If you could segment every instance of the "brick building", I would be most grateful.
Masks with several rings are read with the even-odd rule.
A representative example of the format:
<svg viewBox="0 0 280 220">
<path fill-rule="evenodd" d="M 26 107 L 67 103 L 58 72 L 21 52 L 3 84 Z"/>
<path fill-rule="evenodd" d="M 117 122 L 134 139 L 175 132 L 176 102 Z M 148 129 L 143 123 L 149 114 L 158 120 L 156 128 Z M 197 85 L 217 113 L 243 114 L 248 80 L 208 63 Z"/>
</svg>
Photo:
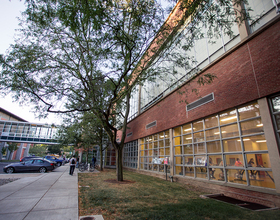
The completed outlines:
<svg viewBox="0 0 280 220">
<path fill-rule="evenodd" d="M 18 122 L 27 122 L 27 121 L 8 111 L 0 107 L 0 134 L 2 134 L 5 122 L 5 121 Z M 30 147 L 30 144 L 26 143 L 18 143 L 18 150 L 11 152 L 6 151 L 6 155 L 4 156 L 9 156 L 5 159 L 9 159 L 7 158 L 10 157 L 10 159 L 19 159 L 24 156 L 25 150 L 27 153 Z M 3 141 L 1 141 L 0 144 L 0 151 L 1 151 L 3 147 L 7 147 L 7 142 Z M 3 156 L 1 152 L 0 153 L 0 159 L 3 159 Z M 13 155 L 10 155 L 11 154 Z"/>
<path fill-rule="evenodd" d="M 262 14 L 258 21 L 254 23 L 247 21 L 234 29 L 235 37 L 226 39 L 221 32 L 221 39 L 213 45 L 209 43 L 209 38 L 201 39 L 194 44 L 193 54 L 197 61 L 197 65 L 202 71 L 196 74 L 202 75 L 210 73 L 216 76 L 213 82 L 199 87 L 195 79 L 188 79 L 188 72 L 183 73 L 181 77 L 177 82 L 170 84 L 158 81 L 159 87 L 152 83 L 147 83 L 137 89 L 132 96 L 131 105 L 131 111 L 124 152 L 124 167 L 139 172 L 164 178 L 166 171 L 178 181 L 203 187 L 211 193 L 222 193 L 232 196 L 255 201 L 272 206 L 280 206 L 280 160 L 279 156 L 280 108 L 280 27 L 279 2 L 271 0 L 248 0 L 249 5 L 254 11 L 250 12 L 252 16 Z M 164 158 L 168 158 L 168 167 L 163 164 Z M 187 35 L 187 26 L 183 31 Z M 190 92 L 195 88 L 197 92 Z"/>
</svg>

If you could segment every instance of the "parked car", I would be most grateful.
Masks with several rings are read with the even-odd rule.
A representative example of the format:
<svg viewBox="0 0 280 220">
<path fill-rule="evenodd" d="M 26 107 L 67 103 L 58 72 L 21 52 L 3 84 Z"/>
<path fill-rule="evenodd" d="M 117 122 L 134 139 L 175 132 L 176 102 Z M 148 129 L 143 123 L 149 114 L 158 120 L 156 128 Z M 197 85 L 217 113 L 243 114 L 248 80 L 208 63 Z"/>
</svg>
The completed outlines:
<svg viewBox="0 0 280 220">
<path fill-rule="evenodd" d="M 54 156 L 45 156 L 44 158 L 48 160 L 56 162 L 57 166 L 62 166 L 60 165 L 64 164 L 64 161 L 59 159 Z"/>
<path fill-rule="evenodd" d="M 34 159 L 27 160 L 23 162 L 17 163 L 12 163 L 8 165 L 3 168 L 3 171 L 7 173 L 19 172 L 38 171 L 42 173 L 44 173 L 48 171 L 52 171 L 55 167 L 55 163 L 44 159 L 42 158 L 32 158 Z"/>
<path fill-rule="evenodd" d="M 27 156 L 29 157 L 24 157 L 20 159 L 20 162 L 25 162 L 23 161 L 29 160 L 35 158 L 41 158 L 43 157 L 35 156 Z"/>
</svg>

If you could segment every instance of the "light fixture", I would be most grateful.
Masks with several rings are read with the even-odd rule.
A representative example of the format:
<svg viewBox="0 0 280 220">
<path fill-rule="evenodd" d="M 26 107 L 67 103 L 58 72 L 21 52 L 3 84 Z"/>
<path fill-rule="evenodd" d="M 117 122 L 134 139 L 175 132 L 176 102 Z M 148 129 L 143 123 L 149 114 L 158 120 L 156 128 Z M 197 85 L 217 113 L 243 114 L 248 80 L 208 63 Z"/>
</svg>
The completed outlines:
<svg viewBox="0 0 280 220">
<path fill-rule="evenodd" d="M 220 120 L 222 121 L 226 121 L 231 120 L 237 118 L 237 116 L 233 116 L 228 118 L 222 119 Z"/>
<path fill-rule="evenodd" d="M 259 127 L 262 127 L 264 125 L 262 124 L 259 124 L 255 126 Z"/>
<path fill-rule="evenodd" d="M 191 131 L 191 128 L 187 129 L 183 130 L 185 131 Z"/>
<path fill-rule="evenodd" d="M 190 138 L 186 138 L 186 140 L 192 139 L 192 137 L 188 137 Z"/>
<path fill-rule="evenodd" d="M 243 139 L 243 141 L 249 141 L 251 139 Z M 240 142 L 242 140 L 236 140 Z"/>
<path fill-rule="evenodd" d="M 220 132 L 216 132 L 213 134 L 220 134 Z M 221 133 L 226 133 L 226 131 L 222 131 Z"/>
<path fill-rule="evenodd" d="M 257 140 L 259 141 L 255 141 L 258 143 L 266 142 L 266 140 Z"/>
</svg>

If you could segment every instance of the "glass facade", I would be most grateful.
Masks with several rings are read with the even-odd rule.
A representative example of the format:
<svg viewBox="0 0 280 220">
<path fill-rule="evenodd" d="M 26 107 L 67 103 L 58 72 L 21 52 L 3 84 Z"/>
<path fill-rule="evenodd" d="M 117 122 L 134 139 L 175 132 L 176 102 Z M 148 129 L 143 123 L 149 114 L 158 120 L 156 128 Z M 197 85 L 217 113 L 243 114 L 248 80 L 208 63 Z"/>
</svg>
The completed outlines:
<svg viewBox="0 0 280 220">
<path fill-rule="evenodd" d="M 125 144 L 124 148 L 123 165 L 125 167 L 137 169 L 138 165 L 138 142 L 137 140 Z"/>
<path fill-rule="evenodd" d="M 106 149 L 105 164 L 107 166 L 116 166 L 116 153 L 115 149 L 111 146 L 108 146 L 107 151 Z"/>
<path fill-rule="evenodd" d="M 160 69 L 170 66 L 175 69 L 174 74 L 163 72 L 160 74 L 152 81 L 145 82 L 141 89 L 141 112 L 145 110 L 159 99 L 175 89 L 195 74 L 198 70 L 203 68 L 215 60 L 224 53 L 240 42 L 238 29 L 238 25 L 236 24 L 232 27 L 233 37 L 230 37 L 224 33 L 221 28 L 216 32 L 219 32 L 216 37 L 209 38 L 206 33 L 209 33 L 209 27 L 205 26 L 202 22 L 193 21 L 191 25 L 186 25 L 177 36 L 173 47 L 166 54 L 180 51 L 183 56 L 189 58 L 184 65 L 189 67 L 181 68 L 174 65 L 172 59 L 168 59 L 168 54 L 164 57 L 163 61 L 159 60 L 157 64 L 159 70 Z M 194 26 L 205 36 L 201 37 L 197 37 L 202 34 L 198 34 L 195 39 L 191 36 L 193 31 L 190 27 Z M 184 49 L 187 45 L 191 47 L 188 50 Z"/>
<path fill-rule="evenodd" d="M 270 105 L 272 116 L 273 121 L 274 125 L 274 130 L 276 131 L 276 135 L 278 144 L 278 149 L 280 153 L 280 94 L 279 94 L 273 97 L 268 101 L 270 101 Z"/>
<path fill-rule="evenodd" d="M 174 155 L 175 175 L 179 175 L 189 177 L 207 179 L 213 181 L 221 181 L 270 188 L 275 188 L 268 151 L 258 104 L 254 103 L 227 111 L 221 113 L 207 118 L 175 128 L 173 141 L 174 145 Z"/>
<path fill-rule="evenodd" d="M 251 10 L 249 11 L 250 17 L 255 21 L 249 21 L 249 23 L 251 30 L 252 33 L 257 30 L 262 26 L 269 21 L 274 17 L 277 15 L 275 8 L 275 6 L 273 2 L 275 0 L 248 0 L 248 5 L 246 5 L 246 8 L 250 8 Z"/>
<path fill-rule="evenodd" d="M 166 160 L 169 161 L 170 155 L 170 137 L 169 130 L 166 130 L 166 131 L 155 134 L 145 138 L 140 139 L 140 168 L 141 170 L 145 170 L 157 172 L 166 172 L 166 168 L 168 173 L 170 173 L 170 164 L 168 163 L 166 167 L 164 164 L 164 159 L 168 159 Z"/>
<path fill-rule="evenodd" d="M 51 142 L 56 139 L 57 128 L 53 127 L 50 125 L 48 125 L 32 124 L 24 122 L 18 122 L 0 121 L 0 136 L 1 140 L 8 140 L 6 141 L 12 140 L 10 141 L 15 140 L 23 142 L 27 141 L 30 142 Z"/>
</svg>

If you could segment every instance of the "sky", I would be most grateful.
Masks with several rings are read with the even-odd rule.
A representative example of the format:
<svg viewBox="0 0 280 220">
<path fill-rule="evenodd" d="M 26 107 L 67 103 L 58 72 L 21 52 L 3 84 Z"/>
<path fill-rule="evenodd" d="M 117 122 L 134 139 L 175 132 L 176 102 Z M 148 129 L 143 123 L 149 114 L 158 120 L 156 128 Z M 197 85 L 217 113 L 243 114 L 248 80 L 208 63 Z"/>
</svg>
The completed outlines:
<svg viewBox="0 0 280 220">
<path fill-rule="evenodd" d="M 24 0 L 20 1 L 21 0 L 0 0 L 0 31 L 1 29 L 0 37 L 0 54 L 4 54 L 9 47 L 9 45 L 14 43 L 14 36 L 16 35 L 16 31 L 19 27 L 18 25 L 19 21 L 18 21 L 17 17 L 21 17 L 21 13 L 25 10 Z M 23 105 L 22 107 L 19 103 L 13 101 L 11 96 L 3 97 L 0 94 L 0 107 L 30 122 L 54 124 L 60 124 L 60 118 L 53 113 L 49 117 L 45 119 L 39 119 L 31 112 L 32 106 Z M 164 4 L 164 0 L 162 1 Z"/>
<path fill-rule="evenodd" d="M 18 24 L 19 22 L 17 18 L 21 16 L 21 14 L 25 9 L 24 1 L 16 0 L 0 0 L 0 31 L 1 29 L 0 36 L 0 54 L 4 54 L 9 47 L 9 45 L 14 43 L 14 37 L 16 33 L 15 29 L 19 28 Z M 29 122 L 44 123 L 53 124 L 59 124 L 60 120 L 56 115 L 52 114 L 46 119 L 42 119 L 40 120 L 31 112 L 32 106 L 21 106 L 17 103 L 12 101 L 11 96 L 3 97 L 0 94 L 0 107 L 22 118 Z"/>
</svg>

